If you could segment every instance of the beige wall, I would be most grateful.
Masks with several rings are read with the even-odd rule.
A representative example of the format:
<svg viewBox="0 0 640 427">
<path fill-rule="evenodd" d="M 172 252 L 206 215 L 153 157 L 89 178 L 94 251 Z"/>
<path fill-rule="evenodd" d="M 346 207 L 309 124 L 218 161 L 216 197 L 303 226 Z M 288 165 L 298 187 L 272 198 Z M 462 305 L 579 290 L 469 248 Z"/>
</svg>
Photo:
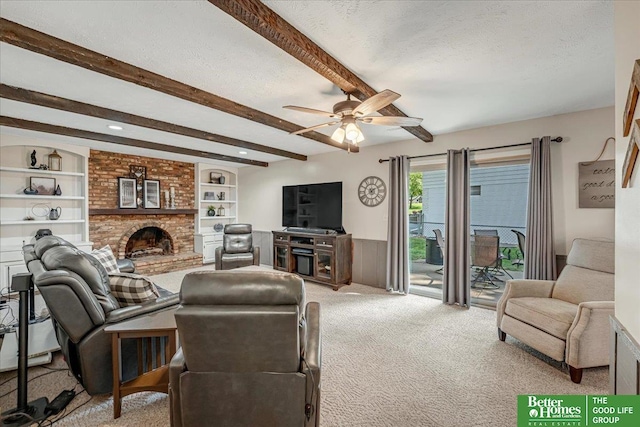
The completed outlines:
<svg viewBox="0 0 640 427">
<path fill-rule="evenodd" d="M 518 122 L 435 136 L 435 142 L 429 144 L 414 140 L 361 148 L 360 154 L 348 154 L 343 151 L 312 156 L 305 162 L 290 160 L 272 163 L 268 168 L 247 167 L 239 169 L 239 221 L 252 223 L 256 230 L 281 230 L 282 185 L 288 185 L 337 181 L 343 181 L 343 227 L 357 239 L 386 240 L 387 200 L 377 207 L 364 207 L 357 198 L 357 188 L 361 180 L 370 175 L 378 175 L 388 182 L 388 163 L 379 164 L 378 159 L 400 154 L 415 155 L 444 152 L 449 148 L 478 148 L 526 142 L 545 135 L 562 136 L 566 141 L 552 146 L 552 163 L 556 240 L 556 249 L 559 254 L 566 254 L 573 239 L 577 237 L 597 237 L 614 239 L 614 209 L 578 209 L 577 200 L 578 161 L 591 161 L 597 157 L 605 140 L 614 134 L 613 107 L 599 109 Z M 602 159 L 613 159 L 614 151 L 611 143 Z"/>
<path fill-rule="evenodd" d="M 620 189 L 619 178 L 617 183 L 615 236 L 616 244 L 616 275 L 615 312 L 618 319 L 636 341 L 640 343 L 640 172 L 637 167 L 629 189 Z M 615 1 L 615 15 L 615 101 L 616 157 L 617 171 L 621 170 L 630 137 L 622 137 L 622 119 L 634 61 L 640 58 L 640 2 Z M 640 108 L 635 113 L 636 119 L 640 116 Z M 621 176 L 619 171 L 617 177 Z"/>
</svg>

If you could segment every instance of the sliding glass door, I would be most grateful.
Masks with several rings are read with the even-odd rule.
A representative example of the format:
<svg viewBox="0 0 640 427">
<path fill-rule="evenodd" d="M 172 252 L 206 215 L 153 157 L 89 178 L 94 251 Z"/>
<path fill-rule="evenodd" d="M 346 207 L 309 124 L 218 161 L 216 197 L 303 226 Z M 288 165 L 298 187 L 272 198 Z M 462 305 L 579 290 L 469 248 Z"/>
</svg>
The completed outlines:
<svg viewBox="0 0 640 427">
<path fill-rule="evenodd" d="M 518 244 L 518 232 L 525 236 L 529 167 L 529 163 L 523 164 L 489 165 L 472 165 L 470 179 L 471 265 L 471 291 L 472 303 L 494 307 L 504 291 L 506 280 L 523 277 L 523 256 Z"/>
<path fill-rule="evenodd" d="M 442 243 L 440 239 L 444 232 L 445 204 L 446 191 L 445 186 L 446 171 L 443 169 L 426 171 L 412 172 L 410 178 L 410 195 L 412 202 L 409 207 L 410 246 L 411 260 L 411 292 L 440 298 L 442 294 L 443 260 L 441 248 Z"/>
<path fill-rule="evenodd" d="M 489 162 L 472 162 L 470 185 L 470 215 L 471 295 L 473 304 L 490 307 L 494 307 L 504 291 L 506 281 L 512 278 L 522 278 L 524 267 L 523 255 L 520 245 L 525 237 L 529 166 L 528 161 L 521 157 L 517 160 L 507 162 L 496 160 Z M 438 298 L 442 296 L 444 231 L 446 200 L 446 172 L 444 165 L 414 166 L 410 178 L 410 193 L 411 203 L 408 209 L 409 213 L 411 268 L 411 293 Z"/>
</svg>

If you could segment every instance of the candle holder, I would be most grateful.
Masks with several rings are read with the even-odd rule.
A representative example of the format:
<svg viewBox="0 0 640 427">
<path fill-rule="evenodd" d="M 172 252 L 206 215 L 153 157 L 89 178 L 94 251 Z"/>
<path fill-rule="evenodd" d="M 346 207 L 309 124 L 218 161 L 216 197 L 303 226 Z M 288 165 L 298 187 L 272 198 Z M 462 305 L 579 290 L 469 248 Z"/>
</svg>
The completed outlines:
<svg viewBox="0 0 640 427">
<path fill-rule="evenodd" d="M 175 198 L 175 194 L 171 194 L 170 197 L 170 209 L 176 209 Z"/>
</svg>

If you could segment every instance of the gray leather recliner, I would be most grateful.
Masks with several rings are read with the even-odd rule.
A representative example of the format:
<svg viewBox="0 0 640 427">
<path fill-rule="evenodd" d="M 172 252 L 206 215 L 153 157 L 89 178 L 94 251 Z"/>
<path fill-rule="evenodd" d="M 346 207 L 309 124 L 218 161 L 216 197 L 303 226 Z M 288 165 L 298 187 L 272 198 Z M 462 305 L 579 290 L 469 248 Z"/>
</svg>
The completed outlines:
<svg viewBox="0 0 640 427">
<path fill-rule="evenodd" d="M 174 307 L 178 302 L 178 295 L 157 287 L 161 297 L 144 304 L 122 307 L 111 294 L 107 272 L 99 262 L 63 239 L 56 236 L 48 236 L 40 239 L 34 244 L 23 247 L 25 261 L 34 281 L 46 304 L 53 321 L 57 338 L 70 370 L 90 395 L 110 393 L 113 388 L 111 335 L 103 331 L 107 326 L 156 311 Z M 123 380 L 127 380 L 137 376 L 137 346 L 135 340 L 122 340 L 122 358 Z"/>
<path fill-rule="evenodd" d="M 305 305 L 304 282 L 299 276 L 287 273 L 236 270 L 227 272 L 212 271 L 187 274 L 183 281 L 180 295 L 181 305 L 176 312 L 176 322 L 182 345 L 171 361 L 169 393 L 170 401 L 171 425 L 175 427 L 210 425 L 221 427 L 258 427 L 262 426 L 297 427 L 313 427 L 319 425 L 321 369 L 321 346 L 319 304 L 312 302 Z"/>
<path fill-rule="evenodd" d="M 249 224 L 227 224 L 224 229 L 223 246 L 216 248 L 215 259 L 216 270 L 226 270 L 253 265 L 259 265 L 260 261 L 260 248 L 253 246 L 252 231 L 252 226 Z"/>
</svg>

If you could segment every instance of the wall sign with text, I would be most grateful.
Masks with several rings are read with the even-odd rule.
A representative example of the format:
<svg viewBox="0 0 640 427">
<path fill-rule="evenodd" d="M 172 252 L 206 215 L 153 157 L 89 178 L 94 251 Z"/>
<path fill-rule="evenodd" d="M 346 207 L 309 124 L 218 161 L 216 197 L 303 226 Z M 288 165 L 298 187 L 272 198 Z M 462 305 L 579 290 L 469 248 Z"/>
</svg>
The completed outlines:
<svg viewBox="0 0 640 427">
<path fill-rule="evenodd" d="M 600 161 L 579 163 L 579 208 L 614 208 L 615 204 L 615 160 L 604 160 Z"/>
</svg>

